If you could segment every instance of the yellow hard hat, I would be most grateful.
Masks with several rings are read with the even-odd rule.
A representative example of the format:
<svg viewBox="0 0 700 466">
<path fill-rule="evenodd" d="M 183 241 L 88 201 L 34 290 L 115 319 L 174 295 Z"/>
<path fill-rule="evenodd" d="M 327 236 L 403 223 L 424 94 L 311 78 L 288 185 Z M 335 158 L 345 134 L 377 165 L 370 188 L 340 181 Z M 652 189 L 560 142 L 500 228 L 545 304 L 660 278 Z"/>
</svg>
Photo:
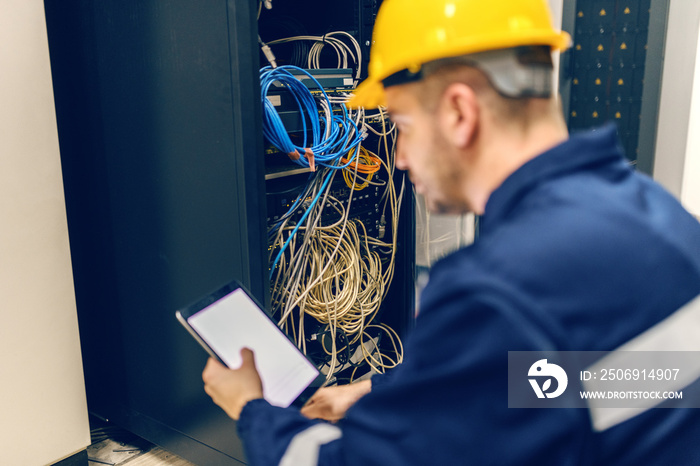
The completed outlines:
<svg viewBox="0 0 700 466">
<path fill-rule="evenodd" d="M 405 70 L 411 73 L 417 73 L 423 64 L 440 59 L 494 50 L 535 45 L 549 46 L 553 50 L 564 50 L 569 47 L 570 39 L 568 33 L 553 30 L 547 0 L 384 0 L 376 18 L 373 34 L 373 45 L 371 50 L 368 77 L 356 90 L 348 105 L 352 108 L 362 107 L 373 108 L 384 104 L 384 79 Z"/>
</svg>

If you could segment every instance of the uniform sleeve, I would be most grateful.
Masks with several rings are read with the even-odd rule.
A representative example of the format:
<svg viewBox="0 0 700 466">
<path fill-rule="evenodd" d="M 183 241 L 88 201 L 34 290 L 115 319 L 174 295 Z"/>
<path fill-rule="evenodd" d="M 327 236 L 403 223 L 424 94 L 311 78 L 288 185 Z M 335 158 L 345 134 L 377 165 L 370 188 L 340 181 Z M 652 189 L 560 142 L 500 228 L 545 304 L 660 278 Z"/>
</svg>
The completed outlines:
<svg viewBox="0 0 700 466">
<path fill-rule="evenodd" d="M 237 427 L 239 435 L 244 444 L 248 462 L 252 466 L 270 466 L 274 465 L 287 466 L 344 465 L 345 463 L 341 455 L 341 445 L 342 431 L 338 426 L 323 421 L 306 419 L 296 408 L 281 408 L 270 405 L 267 401 L 260 399 L 247 403 L 242 412 Z"/>
</svg>

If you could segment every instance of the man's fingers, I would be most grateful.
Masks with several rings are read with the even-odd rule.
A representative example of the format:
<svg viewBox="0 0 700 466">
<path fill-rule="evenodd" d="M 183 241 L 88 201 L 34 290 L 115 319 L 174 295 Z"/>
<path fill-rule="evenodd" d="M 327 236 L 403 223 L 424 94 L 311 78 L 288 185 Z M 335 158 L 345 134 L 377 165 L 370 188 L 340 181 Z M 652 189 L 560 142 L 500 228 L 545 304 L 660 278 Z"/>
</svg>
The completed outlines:
<svg viewBox="0 0 700 466">
<path fill-rule="evenodd" d="M 308 418 L 312 419 L 319 418 L 321 415 L 321 411 L 318 407 L 318 405 L 311 406 L 307 404 L 307 405 L 303 406 L 300 411 L 302 415 Z"/>
<path fill-rule="evenodd" d="M 301 414 L 312 419 L 319 418 L 328 420 L 332 420 L 332 400 L 327 395 L 323 388 L 314 394 L 300 410 Z"/>
<path fill-rule="evenodd" d="M 303 412 L 304 410 L 313 409 L 319 400 L 316 396 L 316 394 L 306 401 L 306 403 L 302 406 L 301 411 Z"/>
<path fill-rule="evenodd" d="M 311 398 L 307 400 L 307 401 L 302 408 L 302 411 L 307 408 L 311 406 L 316 403 L 317 399 L 313 396 Z"/>
<path fill-rule="evenodd" d="M 226 368 L 221 363 L 210 357 L 207 362 L 204 369 L 202 374 L 202 378 L 205 383 L 212 380 L 212 379 L 217 372 L 223 368 Z"/>
</svg>

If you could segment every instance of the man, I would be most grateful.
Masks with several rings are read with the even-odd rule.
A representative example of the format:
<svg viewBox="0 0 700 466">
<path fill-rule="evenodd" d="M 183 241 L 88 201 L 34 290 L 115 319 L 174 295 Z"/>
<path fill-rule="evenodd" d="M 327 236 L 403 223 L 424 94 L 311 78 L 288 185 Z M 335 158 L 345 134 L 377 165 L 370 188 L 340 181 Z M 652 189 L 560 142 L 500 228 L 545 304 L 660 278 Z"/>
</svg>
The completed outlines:
<svg viewBox="0 0 700 466">
<path fill-rule="evenodd" d="M 514 351 L 612 351 L 633 343 L 648 350 L 652 336 L 662 335 L 673 344 L 660 349 L 689 349 L 679 336 L 700 331 L 700 224 L 652 180 L 634 172 L 623 158 L 613 126 L 570 137 L 552 91 L 550 51 L 566 49 L 569 37 L 552 29 L 545 0 L 385 0 L 376 21 L 369 76 L 349 105 L 370 107 L 385 103 L 399 130 L 396 166 L 409 172 L 416 190 L 424 195 L 433 211 L 456 213 L 471 211 L 482 216 L 480 239 L 473 245 L 458 251 L 435 264 L 421 299 L 421 312 L 406 345 L 405 362 L 391 373 L 358 384 L 321 390 L 301 412 L 273 407 L 263 400 L 252 353 L 245 351 L 243 367 L 230 371 L 211 359 L 203 374 L 206 392 L 237 422 L 251 464 L 404 465 L 498 464 L 503 465 L 679 465 L 700 464 L 700 411 L 693 409 L 645 409 L 610 418 L 593 409 L 521 409 L 508 407 L 508 353 Z M 689 388 L 698 387 L 697 374 L 691 374 Z M 580 380 L 568 380 L 578 393 Z M 340 420 L 334 424 L 312 418 Z"/>
</svg>

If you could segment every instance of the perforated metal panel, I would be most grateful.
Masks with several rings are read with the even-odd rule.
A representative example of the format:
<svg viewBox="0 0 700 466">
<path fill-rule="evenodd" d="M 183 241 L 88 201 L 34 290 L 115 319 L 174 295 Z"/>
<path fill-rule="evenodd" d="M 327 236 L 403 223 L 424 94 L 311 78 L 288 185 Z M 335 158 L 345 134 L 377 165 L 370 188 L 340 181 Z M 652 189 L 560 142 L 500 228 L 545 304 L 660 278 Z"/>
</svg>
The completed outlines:
<svg viewBox="0 0 700 466">
<path fill-rule="evenodd" d="M 615 121 L 627 156 L 632 162 L 637 160 L 641 110 L 643 93 L 650 12 L 650 0 L 597 0 L 577 2 L 573 49 L 572 53 L 570 106 L 568 112 L 569 126 L 572 131 L 598 126 L 607 121 Z"/>
</svg>

